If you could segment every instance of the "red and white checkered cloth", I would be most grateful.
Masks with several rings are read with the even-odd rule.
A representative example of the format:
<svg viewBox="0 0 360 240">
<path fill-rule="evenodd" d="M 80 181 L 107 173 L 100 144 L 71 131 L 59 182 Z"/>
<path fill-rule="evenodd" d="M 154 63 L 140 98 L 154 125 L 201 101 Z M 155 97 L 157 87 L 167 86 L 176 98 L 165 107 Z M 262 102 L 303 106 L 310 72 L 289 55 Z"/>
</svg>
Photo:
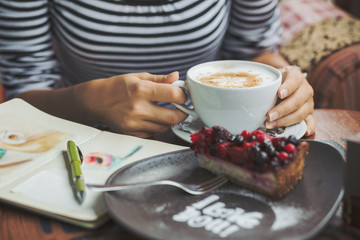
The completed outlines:
<svg viewBox="0 0 360 240">
<path fill-rule="evenodd" d="M 282 39 L 282 44 L 286 43 L 290 40 L 298 33 L 305 28 L 315 23 L 331 18 L 340 18 L 345 16 L 349 16 L 346 12 L 342 10 L 329 1 L 327 0 L 281 0 L 279 6 L 280 12 L 280 16 L 283 28 Z"/>
</svg>

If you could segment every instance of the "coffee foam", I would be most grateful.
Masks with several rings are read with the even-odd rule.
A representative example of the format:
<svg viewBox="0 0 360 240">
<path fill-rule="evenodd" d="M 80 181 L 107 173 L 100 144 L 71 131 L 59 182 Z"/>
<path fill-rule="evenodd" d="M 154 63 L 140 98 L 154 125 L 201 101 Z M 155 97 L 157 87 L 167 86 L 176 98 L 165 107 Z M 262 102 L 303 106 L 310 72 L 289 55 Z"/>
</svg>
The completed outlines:
<svg viewBox="0 0 360 240">
<path fill-rule="evenodd" d="M 218 73 L 208 74 L 209 73 L 202 74 L 197 76 L 196 80 L 205 84 L 222 87 L 236 88 L 251 87 L 258 86 L 262 85 L 263 81 L 261 77 L 257 74 L 255 74 L 244 72 L 216 72 Z"/>
<path fill-rule="evenodd" d="M 276 73 L 260 65 L 244 64 L 240 65 L 228 64 L 225 65 L 219 64 L 217 65 L 205 66 L 198 68 L 193 69 L 190 73 L 190 76 L 195 80 L 201 82 L 205 84 L 214 85 L 222 87 L 237 88 L 258 86 L 262 85 L 266 85 L 276 80 L 278 77 Z M 208 83 L 203 82 L 207 81 Z"/>
</svg>

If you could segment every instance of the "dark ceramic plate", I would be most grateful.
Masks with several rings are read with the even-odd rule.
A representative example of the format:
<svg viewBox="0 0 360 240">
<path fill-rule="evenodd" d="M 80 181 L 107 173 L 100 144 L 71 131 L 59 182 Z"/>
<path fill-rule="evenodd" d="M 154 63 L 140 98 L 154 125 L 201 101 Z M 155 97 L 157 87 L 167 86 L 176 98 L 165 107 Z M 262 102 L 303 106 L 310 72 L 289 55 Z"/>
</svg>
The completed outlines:
<svg viewBox="0 0 360 240">
<path fill-rule="evenodd" d="M 339 152 L 330 145 L 321 142 L 309 141 L 310 147 L 302 180 L 296 186 L 293 190 L 282 199 L 277 201 L 270 201 L 260 195 L 244 189 L 231 183 L 226 184 L 210 193 L 198 196 L 188 194 L 179 189 L 169 186 L 157 186 L 104 193 L 104 200 L 111 217 L 118 223 L 127 228 L 141 237 L 152 239 L 286 239 L 308 239 L 320 231 L 330 219 L 336 210 L 343 195 L 343 187 L 345 163 Z M 110 184 L 167 179 L 171 179 L 184 182 L 199 182 L 213 177 L 213 175 L 198 165 L 196 155 L 190 150 L 183 150 L 149 158 L 135 163 L 118 170 L 106 182 Z"/>
</svg>

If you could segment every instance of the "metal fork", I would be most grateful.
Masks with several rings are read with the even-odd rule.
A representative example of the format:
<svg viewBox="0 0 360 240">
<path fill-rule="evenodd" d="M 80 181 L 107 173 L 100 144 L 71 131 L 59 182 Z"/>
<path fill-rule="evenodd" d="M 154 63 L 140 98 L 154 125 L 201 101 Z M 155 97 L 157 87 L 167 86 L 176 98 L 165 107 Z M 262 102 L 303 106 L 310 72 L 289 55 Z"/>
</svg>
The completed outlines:
<svg viewBox="0 0 360 240">
<path fill-rule="evenodd" d="M 219 176 L 207 181 L 196 184 L 189 184 L 177 182 L 170 180 L 161 180 L 149 182 L 134 183 L 126 184 L 107 185 L 85 184 L 89 189 L 96 192 L 115 191 L 129 189 L 136 187 L 146 187 L 158 185 L 169 185 L 177 187 L 183 190 L 188 193 L 195 195 L 200 195 L 206 193 L 215 189 L 225 184 L 228 180 L 223 176 Z"/>
</svg>

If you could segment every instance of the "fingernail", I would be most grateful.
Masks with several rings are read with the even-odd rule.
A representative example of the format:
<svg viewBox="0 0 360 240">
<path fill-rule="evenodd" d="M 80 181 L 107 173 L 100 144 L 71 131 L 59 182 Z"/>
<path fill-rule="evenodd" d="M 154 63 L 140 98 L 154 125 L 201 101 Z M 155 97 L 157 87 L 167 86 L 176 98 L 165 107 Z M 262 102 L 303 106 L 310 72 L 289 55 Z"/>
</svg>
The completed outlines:
<svg viewBox="0 0 360 240">
<path fill-rule="evenodd" d="M 179 72 L 177 71 L 175 71 L 171 73 L 168 75 L 179 74 Z"/>
<path fill-rule="evenodd" d="M 280 98 L 282 99 L 288 96 L 288 90 L 286 89 L 282 89 L 280 92 Z"/>
<path fill-rule="evenodd" d="M 271 122 L 276 121 L 274 120 L 278 119 L 279 114 L 278 113 L 277 111 L 272 111 L 269 115 L 269 117 L 268 121 Z"/>
<path fill-rule="evenodd" d="M 166 76 L 166 78 L 172 77 L 173 75 L 177 75 L 178 77 L 179 73 L 178 71 L 175 71 L 171 73 Z"/>
<path fill-rule="evenodd" d="M 310 136 L 312 132 L 311 131 L 309 128 L 306 133 L 306 136 Z"/>
<path fill-rule="evenodd" d="M 275 127 L 276 127 L 276 122 L 270 122 L 266 121 L 265 126 L 267 129 L 271 129 Z"/>
</svg>

